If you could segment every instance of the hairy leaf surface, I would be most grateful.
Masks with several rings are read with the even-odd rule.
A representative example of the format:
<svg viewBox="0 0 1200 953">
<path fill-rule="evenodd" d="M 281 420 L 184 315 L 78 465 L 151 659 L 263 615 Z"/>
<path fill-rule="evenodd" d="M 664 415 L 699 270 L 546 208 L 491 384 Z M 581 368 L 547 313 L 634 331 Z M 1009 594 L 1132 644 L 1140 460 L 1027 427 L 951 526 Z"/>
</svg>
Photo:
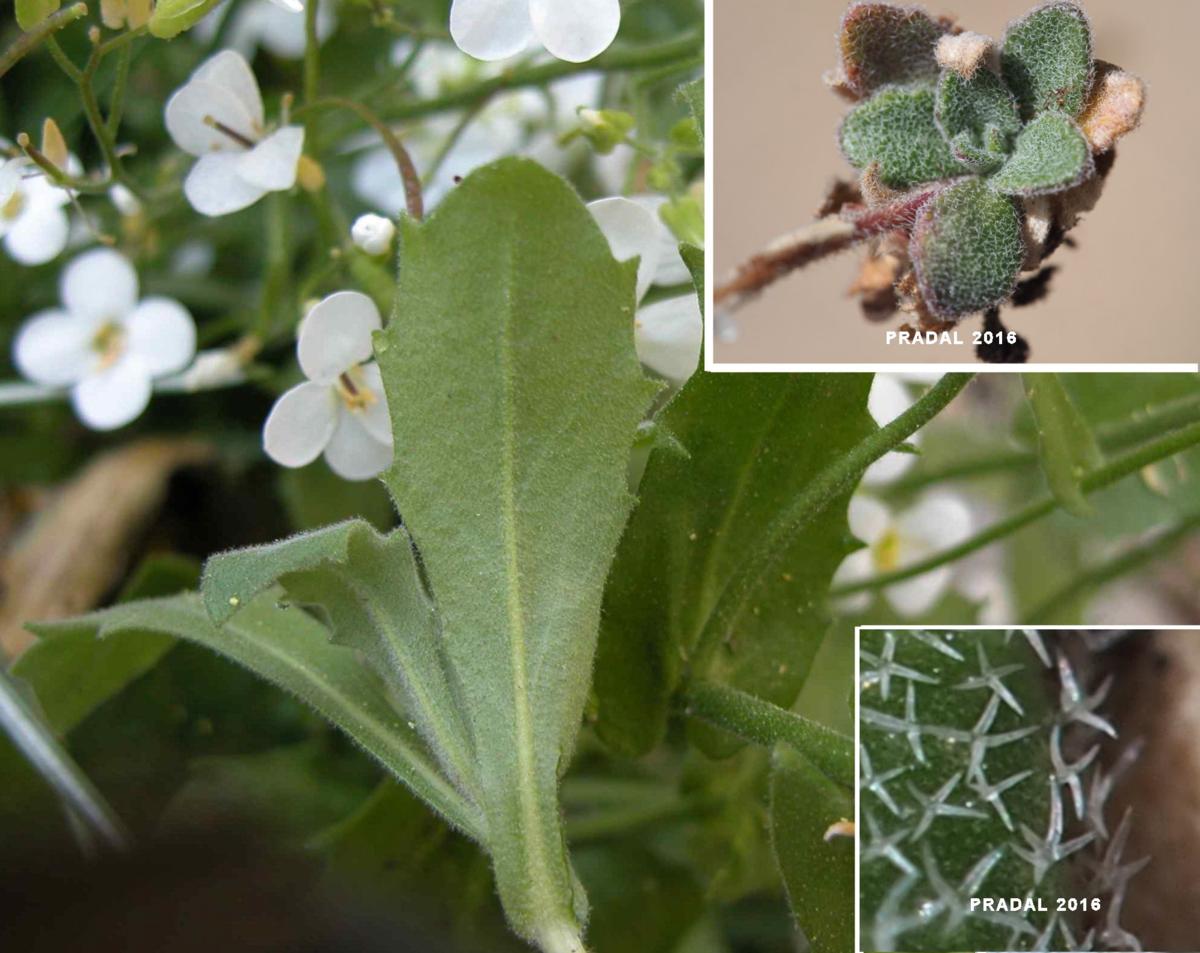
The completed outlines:
<svg viewBox="0 0 1200 953">
<path fill-rule="evenodd" d="M 1092 174 L 1094 167 L 1090 146 L 1074 122 L 1062 112 L 1045 112 L 1026 125 L 1017 138 L 1014 152 L 1002 168 L 989 180 L 992 187 L 1001 192 L 1013 195 L 1031 196 L 1062 191 L 1081 182 Z"/>
<path fill-rule="evenodd" d="M 855 839 L 851 837 L 833 837 L 828 841 L 824 838 L 831 825 L 854 818 L 852 793 L 829 779 L 793 748 L 781 743 L 774 750 L 771 780 L 771 818 L 772 842 L 792 910 L 814 953 L 835 953 L 854 948 L 854 861 Z"/>
<path fill-rule="evenodd" d="M 786 551 L 770 578 L 762 579 L 737 621 L 735 639 L 697 651 L 699 636 L 730 576 L 757 546 L 779 512 L 814 475 L 873 430 L 865 408 L 871 378 L 864 375 L 727 375 L 696 374 L 662 414 L 660 424 L 687 454 L 664 442 L 655 448 L 640 486 L 640 501 L 623 538 L 606 593 L 595 679 L 600 735 L 614 749 L 633 755 L 649 750 L 663 736 L 672 694 L 685 674 L 728 684 L 786 707 L 794 701 L 826 629 L 824 598 L 834 571 L 850 547 L 844 499 L 826 509 Z M 712 751 L 729 750 L 729 737 L 697 724 L 696 737 Z"/>
<path fill-rule="evenodd" d="M 968 180 L 949 187 L 932 198 L 919 212 L 910 247 L 920 287 L 931 310 L 940 317 L 951 318 L 979 311 L 999 303 L 1012 293 L 1023 257 L 1020 216 L 1012 199 L 992 191 L 979 180 Z"/>
<path fill-rule="evenodd" d="M 1080 485 L 1081 476 L 1103 462 L 1100 449 L 1089 425 L 1072 401 L 1058 375 L 1054 374 L 1023 374 L 1025 391 L 1038 430 L 1038 456 L 1050 490 L 1068 511 L 1082 518 L 1091 517 L 1093 510 Z"/>
<path fill-rule="evenodd" d="M 886 84 L 899 84 L 936 78 L 938 71 L 934 50 L 938 39 L 945 29 L 920 9 L 899 7 L 889 3 L 854 3 L 843 19 L 840 41 L 843 73 L 850 88 L 860 95 L 866 95 Z"/>
<path fill-rule="evenodd" d="M 456 826 L 477 839 L 482 835 L 477 811 L 441 775 L 416 734 L 389 700 L 384 685 L 352 650 L 331 644 L 325 627 L 298 609 L 279 608 L 276 593 L 268 591 L 248 602 L 223 625 L 213 624 L 199 596 L 192 594 L 144 600 L 101 610 L 68 621 L 38 624 L 35 631 L 47 637 L 84 631 L 99 639 L 125 633 L 161 633 L 200 644 L 240 664 L 305 701 L 341 729 Z"/>
<path fill-rule="evenodd" d="M 1090 89 L 1093 70 L 1091 27 L 1086 15 L 1078 5 L 1067 0 L 1056 0 L 1035 10 L 1027 16 L 1011 25 L 1006 35 L 1001 55 L 1002 72 L 1008 86 L 1016 95 L 1024 118 L 1028 119 L 1045 110 L 1060 110 L 1072 117 L 1078 116 L 1086 103 Z"/>
<path fill-rule="evenodd" d="M 938 128 L 934 116 L 934 91 L 929 87 L 883 89 L 866 102 L 854 108 L 847 116 L 840 130 L 840 141 L 847 159 L 859 169 L 873 162 L 879 163 L 881 180 L 891 187 L 900 188 L 961 174 L 967 170 L 955 158 L 949 144 Z"/>
<path fill-rule="evenodd" d="M 424 224 L 405 220 L 397 311 L 376 344 L 393 422 L 397 459 L 385 479 L 421 554 L 442 623 L 442 637 L 475 743 L 484 809 L 500 895 L 517 930 L 544 946 L 551 931 L 575 930 L 584 905 L 565 858 L 556 794 L 558 777 L 568 764 L 588 689 L 604 580 L 631 503 L 625 476 L 635 430 L 656 388 L 642 377 L 633 342 L 635 262 L 618 264 L 585 205 L 565 182 L 532 162 L 510 158 L 478 170 L 458 187 Z"/>
</svg>

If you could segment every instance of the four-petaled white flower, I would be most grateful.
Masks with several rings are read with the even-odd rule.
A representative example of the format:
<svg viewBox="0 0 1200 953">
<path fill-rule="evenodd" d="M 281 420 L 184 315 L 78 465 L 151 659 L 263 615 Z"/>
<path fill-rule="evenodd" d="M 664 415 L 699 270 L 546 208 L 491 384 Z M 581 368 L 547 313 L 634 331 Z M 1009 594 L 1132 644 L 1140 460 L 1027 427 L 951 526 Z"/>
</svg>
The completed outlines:
<svg viewBox="0 0 1200 953">
<path fill-rule="evenodd" d="M 378 310 L 370 298 L 356 291 L 334 293 L 314 306 L 300 326 L 297 348 L 299 364 L 307 380 L 284 393 L 276 402 L 265 423 L 263 435 L 265 452 L 275 461 L 287 467 L 305 467 L 323 453 L 330 468 L 347 480 L 363 480 L 380 474 L 391 462 L 393 454 L 391 423 L 379 368 L 372 359 L 372 334 L 382 326 Z"/>
<path fill-rule="evenodd" d="M 191 315 L 179 302 L 159 296 L 138 300 L 138 278 L 131 264 L 120 254 L 109 249 L 96 249 L 80 255 L 65 268 L 59 285 L 63 308 L 44 311 L 32 316 L 19 331 L 14 347 L 14 360 L 20 373 L 43 386 L 70 387 L 75 414 L 88 426 L 97 430 L 111 430 L 135 420 L 149 403 L 153 379 L 179 371 L 189 363 L 195 351 L 196 329 Z"/>
<path fill-rule="evenodd" d="M 64 208 L 72 200 L 68 191 L 53 184 L 24 157 L 0 162 L 0 236 L 7 252 L 14 260 L 23 265 L 36 265 L 48 262 L 62 252 L 68 242 L 69 220 Z"/>
<path fill-rule="evenodd" d="M 638 256 L 636 297 L 639 304 L 635 317 L 635 343 L 639 359 L 648 367 L 676 383 L 682 383 L 696 370 L 702 341 L 703 323 L 697 296 L 692 292 L 658 301 L 642 307 L 640 303 L 651 285 L 657 282 L 671 283 L 688 273 L 679 267 L 677 246 L 668 229 L 645 203 L 617 197 L 593 201 L 588 207 L 608 241 L 614 257 L 623 262 Z"/>
<path fill-rule="evenodd" d="M 223 35 L 225 47 L 239 52 L 251 61 L 260 47 L 281 59 L 300 59 L 304 54 L 307 43 L 305 17 L 295 15 L 303 6 L 282 3 L 278 0 L 246 0 L 235 4 L 230 0 L 225 0 L 191 30 L 189 34 L 202 44 L 210 44 L 220 31 Z M 316 33 L 318 44 L 322 44 L 336 31 L 337 21 L 333 2 L 320 2 L 316 14 Z"/>
<path fill-rule="evenodd" d="M 847 556 L 835 573 L 834 586 L 868 579 L 877 575 L 901 569 L 965 540 L 971 534 L 973 521 L 970 509 L 959 496 L 943 492 L 931 492 L 902 513 L 894 514 L 881 501 L 857 494 L 849 503 L 848 520 L 853 535 L 864 543 L 865 547 Z M 929 572 L 888 586 L 884 591 L 886 598 L 901 615 L 912 617 L 926 612 L 936 604 L 951 582 L 953 570 L 951 566 L 942 566 Z M 843 611 L 852 612 L 865 610 L 871 601 L 868 593 L 857 593 L 842 600 Z"/>
<path fill-rule="evenodd" d="M 199 158 L 184 182 L 185 195 L 196 210 L 208 216 L 225 215 L 248 207 L 268 192 L 290 189 L 295 183 L 305 134 L 300 126 L 286 126 L 267 134 L 260 90 L 245 57 L 227 49 L 210 58 L 195 71 L 187 83 L 173 94 L 166 107 L 165 118 L 168 133 L 181 149 Z"/>
<path fill-rule="evenodd" d="M 354 244 L 369 255 L 378 256 L 385 254 L 390 248 L 396 230 L 395 225 L 390 219 L 369 212 L 356 219 L 351 228 L 351 236 Z"/>
<path fill-rule="evenodd" d="M 450 15 L 450 33 L 456 44 L 466 53 L 482 60 L 498 60 L 520 53 L 535 39 L 554 57 L 571 62 L 588 61 L 604 51 L 613 41 L 620 25 L 621 11 L 619 0 L 453 0 Z"/>
</svg>

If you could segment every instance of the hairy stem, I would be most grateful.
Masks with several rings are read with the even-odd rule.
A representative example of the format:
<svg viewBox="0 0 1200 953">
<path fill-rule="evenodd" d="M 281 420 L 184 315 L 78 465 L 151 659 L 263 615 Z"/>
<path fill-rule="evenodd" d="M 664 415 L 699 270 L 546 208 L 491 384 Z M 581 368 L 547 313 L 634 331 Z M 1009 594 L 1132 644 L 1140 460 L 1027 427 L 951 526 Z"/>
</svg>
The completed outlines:
<svg viewBox="0 0 1200 953">
<path fill-rule="evenodd" d="M 28 32 L 24 33 L 0 55 L 0 77 L 2 77 L 24 57 L 35 50 L 44 42 L 51 38 L 53 34 L 86 15 L 88 11 L 86 3 L 76 3 L 51 15 Z"/>
<path fill-rule="evenodd" d="M 1058 501 L 1049 497 L 1031 504 L 958 545 L 945 550 L 902 569 L 833 588 L 830 596 L 838 597 L 864 591 L 874 591 L 913 578 L 954 562 L 1012 534 L 1060 508 Z M 1200 443 L 1200 423 L 1195 423 L 1150 443 L 1086 474 L 1081 481 L 1081 489 L 1088 494 L 1109 486 L 1147 466 L 1173 456 Z"/>
<path fill-rule="evenodd" d="M 970 374 L 950 374 L 945 376 L 903 414 L 865 439 L 813 479 L 801 494 L 791 501 L 766 532 L 760 545 L 742 564 L 723 589 L 700 635 L 697 654 L 702 657 L 719 645 L 731 634 L 761 580 L 799 533 L 828 506 L 833 499 L 851 489 L 871 463 L 903 444 L 910 436 L 939 414 L 967 385 L 974 376 Z"/>
<path fill-rule="evenodd" d="M 848 788 L 854 785 L 854 763 L 853 740 L 816 722 L 731 686 L 704 681 L 690 683 L 684 694 L 685 709 L 688 714 L 731 732 L 746 740 L 769 748 L 780 742 L 789 743 L 832 780 Z"/>
</svg>

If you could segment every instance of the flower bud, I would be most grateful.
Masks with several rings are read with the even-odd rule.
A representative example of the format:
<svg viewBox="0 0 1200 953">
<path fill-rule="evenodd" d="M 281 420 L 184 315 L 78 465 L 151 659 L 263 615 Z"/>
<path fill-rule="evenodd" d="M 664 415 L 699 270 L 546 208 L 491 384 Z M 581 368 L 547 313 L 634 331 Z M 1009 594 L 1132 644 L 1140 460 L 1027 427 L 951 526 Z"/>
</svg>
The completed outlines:
<svg viewBox="0 0 1200 953">
<path fill-rule="evenodd" d="M 390 248 L 395 232 L 395 225 L 390 219 L 374 214 L 365 214 L 357 219 L 353 224 L 351 231 L 352 240 L 356 246 L 368 254 L 376 256 L 386 254 Z"/>
</svg>

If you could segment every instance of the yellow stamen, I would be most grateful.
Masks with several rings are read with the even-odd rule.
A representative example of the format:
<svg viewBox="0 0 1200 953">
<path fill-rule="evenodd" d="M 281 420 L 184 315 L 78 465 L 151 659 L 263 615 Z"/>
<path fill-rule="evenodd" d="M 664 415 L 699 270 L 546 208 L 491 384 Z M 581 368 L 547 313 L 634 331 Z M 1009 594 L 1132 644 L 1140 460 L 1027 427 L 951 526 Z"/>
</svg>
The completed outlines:
<svg viewBox="0 0 1200 953">
<path fill-rule="evenodd" d="M 23 191 L 18 187 L 6 203 L 0 207 L 0 217 L 10 221 L 18 218 L 25 208 L 26 200 Z"/>
<path fill-rule="evenodd" d="M 873 556 L 877 570 L 881 572 L 888 572 L 898 569 L 901 551 L 901 540 L 899 534 L 893 529 L 889 529 L 876 543 L 872 548 Z"/>
<path fill-rule="evenodd" d="M 92 348 L 99 356 L 99 363 L 101 368 L 107 368 L 116 363 L 124 352 L 126 337 L 125 329 L 117 322 L 109 321 L 102 324 L 92 339 Z"/>
</svg>

